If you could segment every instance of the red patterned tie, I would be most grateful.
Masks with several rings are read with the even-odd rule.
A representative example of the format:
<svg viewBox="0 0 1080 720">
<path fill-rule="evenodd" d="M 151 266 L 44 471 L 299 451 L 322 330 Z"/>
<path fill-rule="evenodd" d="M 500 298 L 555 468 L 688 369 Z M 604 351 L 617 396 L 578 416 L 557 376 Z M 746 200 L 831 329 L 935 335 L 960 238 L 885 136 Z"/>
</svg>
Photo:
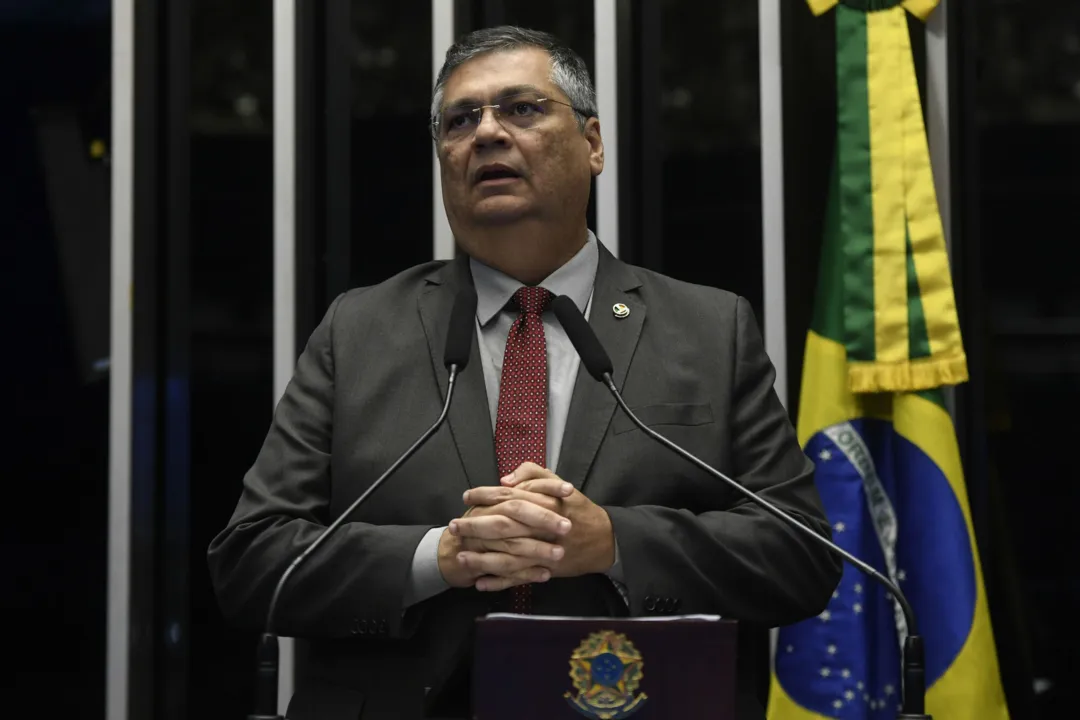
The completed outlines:
<svg viewBox="0 0 1080 720">
<path fill-rule="evenodd" d="M 505 349 L 495 430 L 495 448 L 500 476 L 506 476 L 527 460 L 542 466 L 546 466 L 546 428 L 548 395 L 546 343 L 541 314 L 549 305 L 553 297 L 549 291 L 540 287 L 522 287 L 513 295 L 520 312 L 509 332 Z M 531 602 L 530 585 L 512 587 L 512 611 L 520 613 L 529 613 Z"/>
</svg>

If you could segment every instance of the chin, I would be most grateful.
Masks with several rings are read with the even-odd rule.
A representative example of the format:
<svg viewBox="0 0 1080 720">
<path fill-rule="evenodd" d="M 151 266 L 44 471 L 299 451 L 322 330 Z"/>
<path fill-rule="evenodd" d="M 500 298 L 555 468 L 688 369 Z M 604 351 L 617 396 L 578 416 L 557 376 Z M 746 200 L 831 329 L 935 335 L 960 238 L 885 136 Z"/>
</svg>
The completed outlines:
<svg viewBox="0 0 1080 720">
<path fill-rule="evenodd" d="M 531 209 L 529 205 L 518 198 L 488 198 L 476 205 L 473 209 L 472 216 L 475 223 L 479 225 L 503 225 L 519 221 L 529 216 Z"/>
</svg>

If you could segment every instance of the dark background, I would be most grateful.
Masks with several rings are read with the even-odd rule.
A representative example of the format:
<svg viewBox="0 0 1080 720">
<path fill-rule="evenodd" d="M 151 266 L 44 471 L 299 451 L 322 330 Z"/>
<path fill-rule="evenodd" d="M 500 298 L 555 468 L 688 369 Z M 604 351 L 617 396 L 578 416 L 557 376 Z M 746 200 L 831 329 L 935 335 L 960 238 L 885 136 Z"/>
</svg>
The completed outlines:
<svg viewBox="0 0 1080 720">
<path fill-rule="evenodd" d="M 140 112 L 151 130 L 141 131 L 138 280 L 136 391 L 148 410 L 137 434 L 147 461 L 135 470 L 147 528 L 139 642 L 148 717 L 242 717 L 248 709 L 254 636 L 224 626 L 208 583 L 204 549 L 232 512 L 243 475 L 261 445 L 272 411 L 272 4 L 266 0 L 163 2 L 142 18 L 140 77 L 154 100 Z M 1080 578 L 1071 559 L 1070 515 L 1078 501 L 1071 461 L 1080 395 L 1080 291 L 1072 281 L 1076 209 L 1080 204 L 1080 7 L 1073 0 L 950 2 L 953 272 L 973 380 L 956 392 L 957 422 L 1006 687 L 1014 718 L 1059 718 L 1075 665 Z M 5 614 L 12 622 L 11 707 L 48 702 L 46 716 L 103 717 L 107 517 L 110 66 L 110 2 L 0 0 L 0 136 L 5 139 L 0 200 L 0 301 L 5 309 L 3 369 L 14 403 L 8 419 L 4 543 L 14 572 L 3 593 Z M 665 1 L 620 4 L 621 245 L 623 257 L 682 279 L 725 287 L 748 297 L 761 318 L 762 275 L 757 4 Z M 298 271 L 300 340 L 341 288 L 375 282 L 431 256 L 431 148 L 426 126 L 431 79 L 429 3 L 321 0 L 302 19 L 302 138 L 308 197 L 300 213 Z M 804 336 L 813 297 L 835 106 L 832 17 L 813 18 L 802 1 L 783 5 L 786 255 L 790 406 L 795 411 Z M 559 33 L 592 64 L 593 8 L 587 1 L 456 0 L 458 31 L 506 21 Z M 922 66 L 921 27 L 915 26 L 916 56 Z"/>
</svg>

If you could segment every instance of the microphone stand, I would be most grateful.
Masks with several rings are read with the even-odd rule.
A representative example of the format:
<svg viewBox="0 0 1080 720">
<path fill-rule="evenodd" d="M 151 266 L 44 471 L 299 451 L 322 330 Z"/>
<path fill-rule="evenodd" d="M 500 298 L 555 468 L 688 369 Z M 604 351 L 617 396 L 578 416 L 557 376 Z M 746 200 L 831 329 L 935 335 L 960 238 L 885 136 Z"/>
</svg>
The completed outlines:
<svg viewBox="0 0 1080 720">
<path fill-rule="evenodd" d="M 448 415 L 458 373 L 464 364 L 452 363 L 450 367 L 446 398 L 440 415 L 427 431 L 416 441 L 338 517 L 322 531 L 312 544 L 296 557 L 280 577 L 269 604 L 265 632 L 261 635 L 257 651 L 257 668 L 255 696 L 255 711 L 247 716 L 247 720 L 285 720 L 277 711 L 279 656 L 279 644 L 274 622 L 278 603 L 282 590 L 293 573 L 305 560 L 321 546 L 332 532 L 340 525 L 441 427 Z"/>
<path fill-rule="evenodd" d="M 913 609 L 897 585 L 873 567 L 836 545 L 769 501 L 754 493 L 641 422 L 626 404 L 612 379 L 610 371 L 603 371 L 602 380 L 614 397 L 618 404 L 635 425 L 652 438 L 711 475 L 721 480 L 750 500 L 798 530 L 812 540 L 848 562 L 884 586 L 899 605 L 904 615 L 908 630 L 902 653 L 902 705 L 897 720 L 932 720 L 931 716 L 925 713 L 925 664 L 923 639 L 919 634 Z"/>
</svg>

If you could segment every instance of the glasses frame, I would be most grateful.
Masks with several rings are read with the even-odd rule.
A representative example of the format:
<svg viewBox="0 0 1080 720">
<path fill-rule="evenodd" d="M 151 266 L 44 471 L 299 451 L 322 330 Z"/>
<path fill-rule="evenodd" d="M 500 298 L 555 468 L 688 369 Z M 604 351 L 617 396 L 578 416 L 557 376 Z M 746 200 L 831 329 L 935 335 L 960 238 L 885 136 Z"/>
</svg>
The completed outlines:
<svg viewBox="0 0 1080 720">
<path fill-rule="evenodd" d="M 502 102 L 496 102 L 492 104 L 485 104 L 467 108 L 470 113 L 477 113 L 478 119 L 470 134 L 459 139 L 463 140 L 474 135 L 476 130 L 483 121 L 485 110 L 492 109 L 495 120 L 505 129 L 510 130 L 502 121 L 502 113 L 498 110 Z M 569 108 L 576 114 L 586 120 L 592 115 L 570 103 L 550 97 L 541 96 L 534 99 L 535 102 L 542 103 L 552 102 Z M 437 142 L 449 142 L 449 140 L 440 137 L 439 132 L 441 122 L 436 119 L 432 119 L 429 129 L 433 140 Z M 495 99 L 503 101 L 529 95 L 529 93 L 518 93 Z M 440 117 L 446 111 L 444 109 L 439 112 Z"/>
</svg>

